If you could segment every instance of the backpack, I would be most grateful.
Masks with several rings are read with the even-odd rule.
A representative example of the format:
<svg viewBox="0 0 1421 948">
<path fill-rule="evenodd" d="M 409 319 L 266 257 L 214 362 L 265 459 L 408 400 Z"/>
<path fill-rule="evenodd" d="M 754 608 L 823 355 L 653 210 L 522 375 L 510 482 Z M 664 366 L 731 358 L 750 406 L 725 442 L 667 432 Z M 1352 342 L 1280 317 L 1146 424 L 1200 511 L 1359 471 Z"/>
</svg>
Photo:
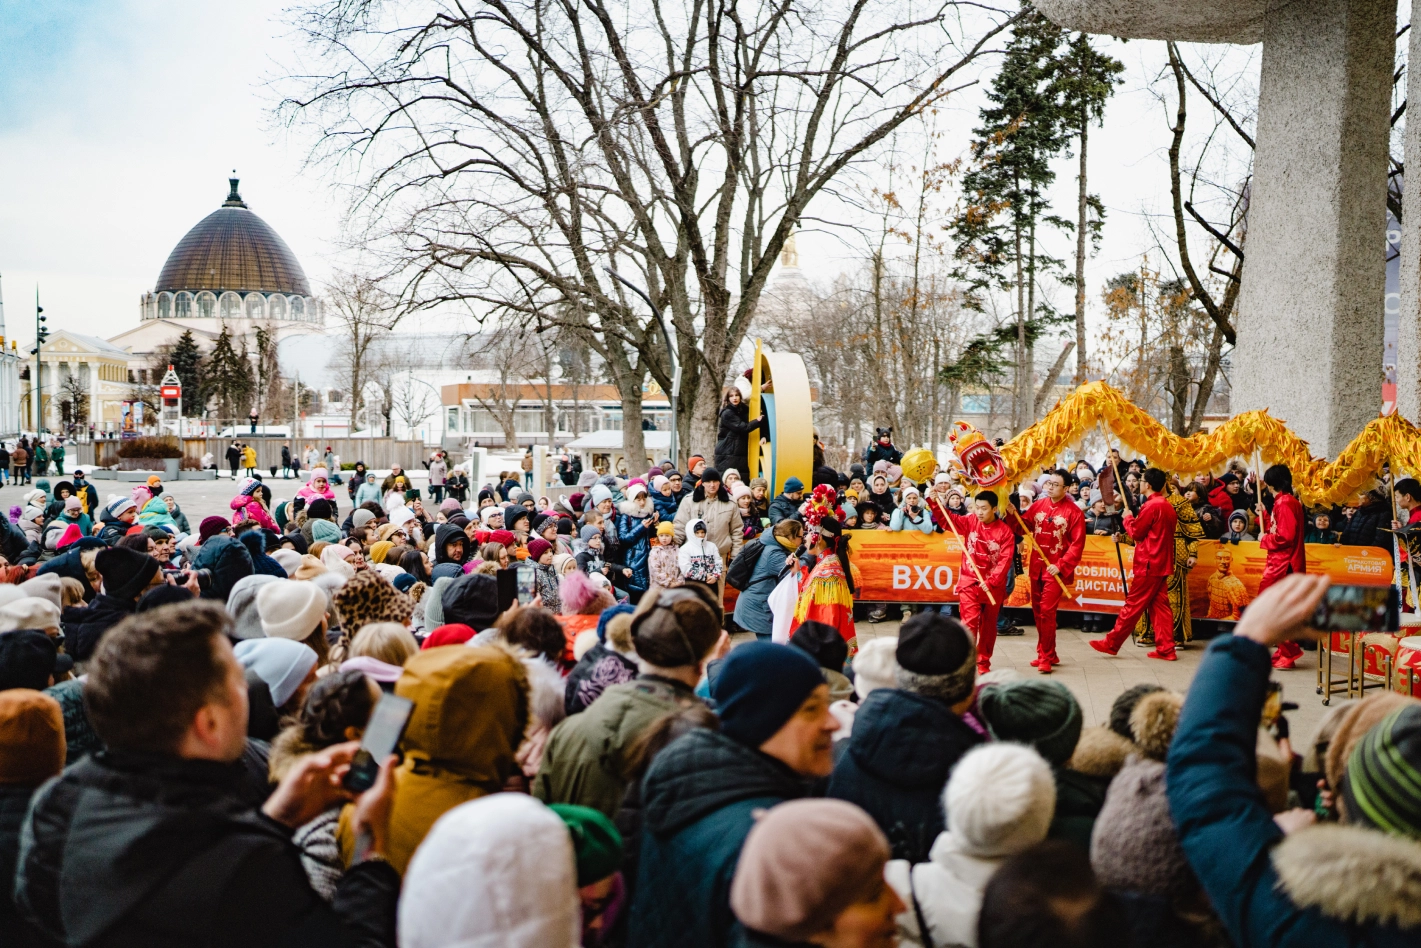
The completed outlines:
<svg viewBox="0 0 1421 948">
<path fill-rule="evenodd" d="M 755 538 L 745 543 L 740 552 L 732 561 L 726 573 L 726 584 L 739 591 L 743 591 L 748 587 L 760 554 L 764 547 L 760 538 Z"/>
</svg>

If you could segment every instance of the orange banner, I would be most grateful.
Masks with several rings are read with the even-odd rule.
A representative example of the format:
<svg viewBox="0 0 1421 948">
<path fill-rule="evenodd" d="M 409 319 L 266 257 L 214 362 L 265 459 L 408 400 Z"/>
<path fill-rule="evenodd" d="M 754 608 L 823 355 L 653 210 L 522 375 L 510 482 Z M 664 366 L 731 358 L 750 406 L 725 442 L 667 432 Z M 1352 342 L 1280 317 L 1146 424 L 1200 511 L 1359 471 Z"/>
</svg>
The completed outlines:
<svg viewBox="0 0 1421 948">
<path fill-rule="evenodd" d="M 881 531 L 852 531 L 850 551 L 857 587 L 858 602 L 936 603 L 957 601 L 955 586 L 962 558 L 960 545 L 952 535 Z M 1205 540 L 1199 542 L 1196 565 L 1189 574 L 1191 613 L 1194 618 L 1232 620 L 1256 595 L 1267 555 L 1256 541 L 1233 544 Z M 1082 558 L 1075 572 L 1074 599 L 1060 602 L 1063 610 L 1117 614 L 1125 598 L 1115 544 L 1110 537 L 1088 536 Z M 1378 547 L 1308 545 L 1308 572 L 1331 575 L 1333 582 L 1358 585 L 1390 585 L 1393 577 L 1391 554 Z M 1030 607 L 1025 578 L 1020 576 L 1005 605 Z M 1127 579 L 1132 579 L 1133 547 L 1123 544 L 1118 547 Z"/>
</svg>

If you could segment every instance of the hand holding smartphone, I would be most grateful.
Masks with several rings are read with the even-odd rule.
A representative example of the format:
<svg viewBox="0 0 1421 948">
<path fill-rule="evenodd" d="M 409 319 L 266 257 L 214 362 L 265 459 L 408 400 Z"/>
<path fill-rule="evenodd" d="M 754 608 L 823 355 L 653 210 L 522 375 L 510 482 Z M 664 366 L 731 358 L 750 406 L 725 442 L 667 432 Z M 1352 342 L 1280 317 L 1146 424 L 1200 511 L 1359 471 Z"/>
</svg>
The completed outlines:
<svg viewBox="0 0 1421 948">
<path fill-rule="evenodd" d="M 373 785 L 381 764 L 397 747 L 413 709 L 413 702 L 406 698 L 392 694 L 384 694 L 375 706 L 357 752 L 342 782 L 345 788 L 355 793 L 362 793 Z"/>
</svg>

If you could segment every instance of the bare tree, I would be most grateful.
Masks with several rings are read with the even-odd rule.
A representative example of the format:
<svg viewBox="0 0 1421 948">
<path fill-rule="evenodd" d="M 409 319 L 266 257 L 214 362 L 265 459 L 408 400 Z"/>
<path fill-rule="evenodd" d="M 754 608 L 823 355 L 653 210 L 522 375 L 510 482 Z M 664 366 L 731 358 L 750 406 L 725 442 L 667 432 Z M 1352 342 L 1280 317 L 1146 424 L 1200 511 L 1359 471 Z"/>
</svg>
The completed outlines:
<svg viewBox="0 0 1421 948">
<path fill-rule="evenodd" d="M 369 275 L 344 271 L 338 272 L 326 288 L 327 314 L 334 318 L 337 339 L 331 364 L 342 387 L 350 393 L 349 422 L 351 429 L 355 429 L 364 391 L 371 374 L 371 359 L 373 347 L 396 326 L 402 315 L 393 298 L 381 285 L 378 279 Z M 388 422 L 388 410 L 384 414 Z"/>
<path fill-rule="evenodd" d="M 681 408 L 685 445 L 708 450 L 714 438 L 719 395 L 779 252 L 813 200 L 837 179 L 855 172 L 893 130 L 946 96 L 1014 17 L 988 5 L 950 0 L 926 8 L 852 0 L 807 5 L 781 0 L 741 3 L 514 0 L 428 0 L 412 5 L 332 2 L 306 8 L 299 19 L 317 66 L 284 102 L 285 116 L 311 122 L 319 135 L 314 157 L 349 169 L 363 186 L 354 212 L 362 232 L 407 279 L 401 295 L 405 308 L 460 301 L 480 315 L 520 316 L 527 323 L 561 322 L 587 334 L 623 399 L 625 449 L 641 457 L 641 389 L 648 372 L 669 392 L 672 373 L 659 332 L 643 305 L 601 271 L 609 263 L 644 286 L 674 324 L 683 376 Z"/>
<path fill-rule="evenodd" d="M 438 402 L 429 386 L 417 380 L 407 371 L 403 377 L 398 378 L 391 383 L 390 403 L 393 416 L 399 419 L 413 437 L 413 432 L 439 409 Z"/>
<path fill-rule="evenodd" d="M 59 385 L 59 405 L 61 417 L 67 433 L 73 435 L 88 422 L 89 412 L 89 396 L 86 386 L 77 373 L 72 373 L 64 376 Z"/>
</svg>

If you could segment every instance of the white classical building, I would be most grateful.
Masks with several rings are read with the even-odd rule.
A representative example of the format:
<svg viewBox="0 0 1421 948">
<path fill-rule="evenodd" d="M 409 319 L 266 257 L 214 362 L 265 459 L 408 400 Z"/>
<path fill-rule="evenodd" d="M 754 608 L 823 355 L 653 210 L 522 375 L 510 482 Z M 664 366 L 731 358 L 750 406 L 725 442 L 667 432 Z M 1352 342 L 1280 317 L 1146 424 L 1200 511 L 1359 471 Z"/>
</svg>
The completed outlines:
<svg viewBox="0 0 1421 948">
<path fill-rule="evenodd" d="M 0 289 L 0 438 L 18 435 L 22 427 L 20 412 L 20 359 L 15 341 L 9 337 L 6 329 L 3 296 L 3 289 Z"/>
</svg>

